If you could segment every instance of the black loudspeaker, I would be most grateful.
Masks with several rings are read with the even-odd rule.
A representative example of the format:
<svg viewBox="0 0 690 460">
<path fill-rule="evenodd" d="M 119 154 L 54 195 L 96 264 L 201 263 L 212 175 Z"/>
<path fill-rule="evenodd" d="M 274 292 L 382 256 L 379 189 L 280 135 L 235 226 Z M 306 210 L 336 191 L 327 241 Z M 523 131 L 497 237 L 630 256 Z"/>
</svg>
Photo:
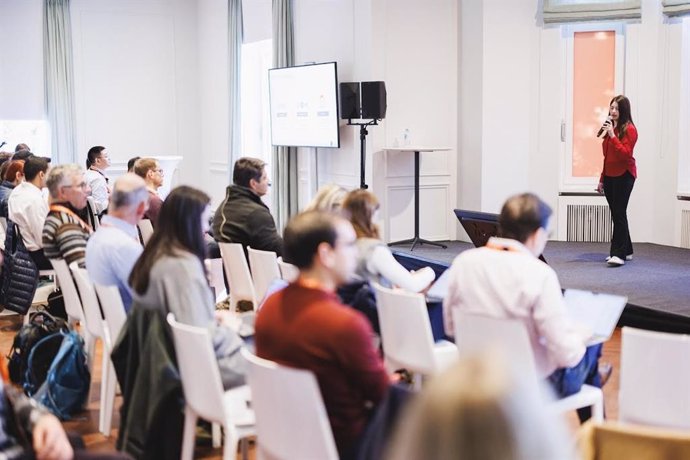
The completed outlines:
<svg viewBox="0 0 690 460">
<path fill-rule="evenodd" d="M 387 105 L 385 83 L 382 81 L 373 81 L 369 82 L 361 82 L 361 119 L 384 119 L 385 117 Z"/>
<path fill-rule="evenodd" d="M 340 119 L 356 119 L 360 118 L 360 82 L 344 82 L 340 84 Z"/>
</svg>

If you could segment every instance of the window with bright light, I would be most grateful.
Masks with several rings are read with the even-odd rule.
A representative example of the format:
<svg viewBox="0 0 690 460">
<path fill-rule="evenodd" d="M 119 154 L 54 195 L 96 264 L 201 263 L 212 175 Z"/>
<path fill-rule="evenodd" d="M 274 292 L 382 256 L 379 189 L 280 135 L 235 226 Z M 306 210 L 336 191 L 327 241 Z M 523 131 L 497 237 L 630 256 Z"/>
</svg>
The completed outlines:
<svg viewBox="0 0 690 460">
<path fill-rule="evenodd" d="M 0 143 L 5 142 L 0 151 L 14 152 L 15 146 L 20 143 L 27 144 L 33 152 L 37 153 L 43 156 L 50 156 L 50 134 L 49 125 L 46 120 L 0 120 Z"/>
<path fill-rule="evenodd" d="M 270 120 L 268 82 L 268 71 L 271 67 L 272 61 L 272 39 L 242 44 L 241 76 L 241 138 L 242 156 L 250 156 L 260 158 L 269 163 L 271 155 Z"/>
</svg>

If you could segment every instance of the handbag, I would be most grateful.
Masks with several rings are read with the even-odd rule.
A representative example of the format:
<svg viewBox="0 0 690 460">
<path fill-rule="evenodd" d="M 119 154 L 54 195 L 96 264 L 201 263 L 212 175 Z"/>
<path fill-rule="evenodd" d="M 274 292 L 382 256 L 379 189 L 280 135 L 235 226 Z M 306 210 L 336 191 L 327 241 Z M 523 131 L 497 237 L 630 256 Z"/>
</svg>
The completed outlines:
<svg viewBox="0 0 690 460">
<path fill-rule="evenodd" d="M 2 284 L 0 288 L 0 302 L 8 309 L 24 316 L 31 306 L 38 282 L 38 268 L 26 248 L 18 226 L 14 222 L 8 221 L 5 245 Z"/>
</svg>

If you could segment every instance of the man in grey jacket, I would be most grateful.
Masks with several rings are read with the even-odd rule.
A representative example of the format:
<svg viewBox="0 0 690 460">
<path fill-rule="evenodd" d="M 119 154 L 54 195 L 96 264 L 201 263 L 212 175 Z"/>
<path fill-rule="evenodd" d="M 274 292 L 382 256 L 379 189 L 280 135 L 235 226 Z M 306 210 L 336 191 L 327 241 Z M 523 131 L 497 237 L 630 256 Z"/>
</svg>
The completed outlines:
<svg viewBox="0 0 690 460">
<path fill-rule="evenodd" d="M 249 246 L 255 249 L 277 252 L 278 256 L 282 254 L 283 241 L 276 228 L 275 222 L 268 208 L 260 198 L 267 194 L 270 184 L 266 169 L 266 163 L 257 158 L 243 157 L 236 161 L 233 172 L 233 184 L 227 187 L 225 198 L 216 211 L 213 221 L 213 234 L 216 241 L 228 243 L 241 243 L 245 249 Z"/>
</svg>

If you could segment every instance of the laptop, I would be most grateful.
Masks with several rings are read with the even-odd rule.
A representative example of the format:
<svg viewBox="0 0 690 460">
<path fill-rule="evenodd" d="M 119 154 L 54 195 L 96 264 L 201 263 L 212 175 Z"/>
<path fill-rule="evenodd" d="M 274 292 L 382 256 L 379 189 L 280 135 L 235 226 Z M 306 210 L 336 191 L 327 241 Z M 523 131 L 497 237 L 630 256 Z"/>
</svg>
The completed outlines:
<svg viewBox="0 0 690 460">
<path fill-rule="evenodd" d="M 432 285 L 426 293 L 426 300 L 429 302 L 442 302 L 447 294 L 448 290 L 449 276 L 450 269 L 446 269 L 438 278 Z"/>
<path fill-rule="evenodd" d="M 570 318 L 589 327 L 593 332 L 592 336 L 586 344 L 591 345 L 604 342 L 609 340 L 618 322 L 627 303 L 627 297 L 573 289 L 567 289 L 564 294 L 564 298 L 566 306 L 567 314 Z"/>
</svg>

